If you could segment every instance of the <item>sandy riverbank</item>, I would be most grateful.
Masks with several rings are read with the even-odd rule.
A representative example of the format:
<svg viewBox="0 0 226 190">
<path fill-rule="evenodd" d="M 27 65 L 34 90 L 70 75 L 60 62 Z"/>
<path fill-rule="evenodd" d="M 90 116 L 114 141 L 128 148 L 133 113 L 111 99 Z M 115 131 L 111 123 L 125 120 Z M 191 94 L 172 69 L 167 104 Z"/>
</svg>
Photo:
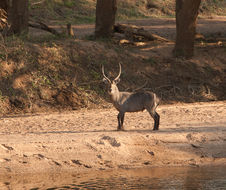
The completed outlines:
<svg viewBox="0 0 226 190">
<path fill-rule="evenodd" d="M 103 170 L 125 168 L 139 168 L 157 166 L 195 166 L 213 164 L 226 164 L 226 102 L 220 102 L 185 104 L 165 105 L 159 106 L 158 111 L 161 117 L 160 131 L 152 131 L 153 122 L 147 112 L 131 113 L 126 114 L 125 121 L 125 127 L 126 131 L 120 132 L 116 131 L 117 121 L 116 117 L 117 113 L 114 109 L 96 110 L 86 110 L 63 113 L 44 114 L 0 117 L 0 170 L 3 175 L 50 172 L 72 172 L 76 173 L 97 170 Z"/>
</svg>

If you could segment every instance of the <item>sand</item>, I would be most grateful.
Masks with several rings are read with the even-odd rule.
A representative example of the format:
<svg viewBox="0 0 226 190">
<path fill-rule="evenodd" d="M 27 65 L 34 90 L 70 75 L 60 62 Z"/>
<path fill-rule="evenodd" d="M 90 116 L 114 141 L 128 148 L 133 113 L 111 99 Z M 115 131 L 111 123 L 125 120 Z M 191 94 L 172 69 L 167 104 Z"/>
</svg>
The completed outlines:
<svg viewBox="0 0 226 190">
<path fill-rule="evenodd" d="M 113 169 L 142 168 L 157 166 L 194 166 L 226 164 L 226 101 L 219 102 L 199 103 L 164 105 L 160 105 L 157 110 L 161 117 L 159 131 L 153 131 L 153 121 L 147 112 L 127 113 L 125 117 L 125 131 L 117 131 L 117 112 L 114 108 L 106 109 L 84 110 L 68 112 L 45 114 L 8 116 L 0 118 L 0 170 L 2 175 L 50 172 L 58 173 L 63 172 L 73 172 L 78 173 L 90 171 L 99 171 Z"/>
</svg>

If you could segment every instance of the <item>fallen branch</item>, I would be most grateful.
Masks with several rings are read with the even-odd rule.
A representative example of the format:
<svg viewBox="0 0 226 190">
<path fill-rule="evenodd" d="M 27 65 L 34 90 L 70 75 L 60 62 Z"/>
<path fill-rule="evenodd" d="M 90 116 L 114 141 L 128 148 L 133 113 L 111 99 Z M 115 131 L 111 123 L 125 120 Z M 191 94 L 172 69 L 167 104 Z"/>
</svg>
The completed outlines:
<svg viewBox="0 0 226 190">
<path fill-rule="evenodd" d="M 31 6 L 39 5 L 43 3 L 45 0 L 42 0 L 38 2 L 31 3 Z"/>
<path fill-rule="evenodd" d="M 148 31 L 144 30 L 144 28 L 135 26 L 135 25 L 120 24 L 116 24 L 115 26 L 114 24 L 114 31 L 120 33 L 124 33 L 128 36 L 132 36 L 131 37 L 135 36 L 139 36 L 143 37 L 148 40 L 153 41 L 155 40 L 167 42 L 171 42 L 171 40 L 164 38 L 155 34 L 153 34 Z"/>
<path fill-rule="evenodd" d="M 57 36 L 58 36 L 62 35 L 56 30 L 52 28 L 41 22 L 33 23 L 35 22 L 31 23 L 33 22 L 29 22 L 29 27 L 31 27 L 39 29 L 44 30 L 53 34 Z"/>
</svg>

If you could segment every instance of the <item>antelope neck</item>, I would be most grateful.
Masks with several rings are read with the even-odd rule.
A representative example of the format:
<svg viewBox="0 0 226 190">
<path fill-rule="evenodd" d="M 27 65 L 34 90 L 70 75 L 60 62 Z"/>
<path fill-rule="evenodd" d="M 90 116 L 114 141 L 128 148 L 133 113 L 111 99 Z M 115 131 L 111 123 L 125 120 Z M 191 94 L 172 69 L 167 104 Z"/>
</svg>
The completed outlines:
<svg viewBox="0 0 226 190">
<path fill-rule="evenodd" d="M 120 93 L 118 89 L 118 87 L 115 92 L 110 94 L 111 98 L 113 102 L 117 102 L 118 101 L 120 97 Z"/>
</svg>

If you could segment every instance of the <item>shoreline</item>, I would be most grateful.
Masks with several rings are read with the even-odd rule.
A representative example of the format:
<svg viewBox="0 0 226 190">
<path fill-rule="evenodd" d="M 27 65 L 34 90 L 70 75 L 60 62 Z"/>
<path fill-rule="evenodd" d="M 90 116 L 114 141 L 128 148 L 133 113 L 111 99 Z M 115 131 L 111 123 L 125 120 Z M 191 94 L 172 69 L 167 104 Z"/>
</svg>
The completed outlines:
<svg viewBox="0 0 226 190">
<path fill-rule="evenodd" d="M 153 120 L 149 116 L 147 112 L 142 112 L 127 114 L 125 120 L 126 131 L 116 131 L 117 117 L 116 119 L 117 112 L 113 109 L 100 110 L 76 111 L 69 113 L 58 113 L 21 117 L 0 118 L 0 170 L 2 175 L 24 174 L 28 173 L 32 174 L 46 172 L 51 173 L 72 172 L 77 173 L 95 171 L 153 167 L 184 166 L 226 165 L 226 101 L 221 102 L 194 104 L 177 104 L 160 106 L 157 110 L 161 116 L 160 131 L 152 131 Z"/>
</svg>

